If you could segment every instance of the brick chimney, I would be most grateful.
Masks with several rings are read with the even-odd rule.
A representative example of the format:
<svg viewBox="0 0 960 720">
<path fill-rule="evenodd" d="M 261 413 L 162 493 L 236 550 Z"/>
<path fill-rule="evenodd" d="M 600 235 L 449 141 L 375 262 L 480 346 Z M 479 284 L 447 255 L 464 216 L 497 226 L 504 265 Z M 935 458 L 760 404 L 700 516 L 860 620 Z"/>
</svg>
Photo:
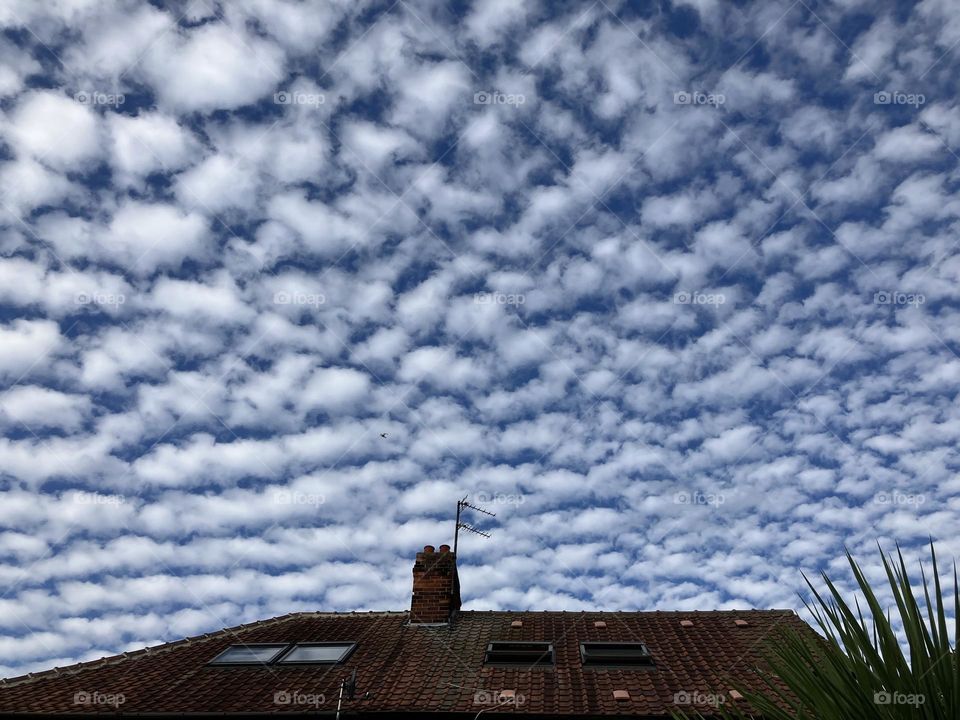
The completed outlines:
<svg viewBox="0 0 960 720">
<path fill-rule="evenodd" d="M 451 622 L 460 608 L 461 603 L 455 553 L 451 552 L 449 545 L 441 545 L 437 553 L 432 545 L 426 545 L 422 552 L 417 553 L 413 571 L 413 589 L 410 616 L 410 624 L 442 624 Z"/>
</svg>

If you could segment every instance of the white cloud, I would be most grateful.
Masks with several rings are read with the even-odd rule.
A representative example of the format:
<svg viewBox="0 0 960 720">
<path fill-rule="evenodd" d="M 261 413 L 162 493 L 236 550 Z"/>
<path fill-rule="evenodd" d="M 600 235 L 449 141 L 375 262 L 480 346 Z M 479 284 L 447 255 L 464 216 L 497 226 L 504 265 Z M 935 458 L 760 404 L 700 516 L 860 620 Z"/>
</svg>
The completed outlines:
<svg viewBox="0 0 960 720">
<path fill-rule="evenodd" d="M 284 57 L 281 49 L 274 44 L 251 35 L 244 29 L 212 22 L 189 31 L 167 34 L 150 49 L 143 61 L 143 72 L 156 89 L 164 106 L 180 111 L 208 111 L 219 108 L 232 109 L 252 103 L 270 94 L 283 78 Z"/>
<path fill-rule="evenodd" d="M 31 157 L 56 170 L 81 170 L 92 171 L 96 169 L 96 156 L 101 147 L 100 129 L 97 118 L 89 107 L 56 91 L 31 91 L 21 97 L 11 116 L 4 121 L 4 129 L 18 154 L 22 157 Z"/>
</svg>

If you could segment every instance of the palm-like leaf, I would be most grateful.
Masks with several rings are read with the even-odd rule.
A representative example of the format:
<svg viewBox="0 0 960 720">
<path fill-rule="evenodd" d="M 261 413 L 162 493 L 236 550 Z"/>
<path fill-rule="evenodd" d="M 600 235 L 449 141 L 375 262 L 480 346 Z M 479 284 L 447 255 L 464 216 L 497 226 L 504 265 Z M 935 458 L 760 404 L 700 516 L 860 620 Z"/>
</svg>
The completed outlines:
<svg viewBox="0 0 960 720">
<path fill-rule="evenodd" d="M 824 638 L 822 643 L 786 630 L 770 643 L 767 667 L 757 670 L 764 688 L 737 687 L 753 710 L 749 712 L 744 704 L 726 703 L 716 715 L 727 719 L 758 717 L 774 720 L 960 720 L 960 667 L 956 651 L 960 630 L 960 588 L 956 566 L 954 570 L 952 607 L 941 586 L 935 550 L 931 542 L 932 589 L 921 566 L 922 602 L 911 587 L 904 559 L 898 548 L 895 559 L 880 553 L 902 634 L 899 638 L 893 620 L 885 612 L 867 578 L 848 551 L 845 555 L 866 604 L 866 619 L 857 601 L 852 608 L 826 574 L 821 574 L 826 590 L 822 593 L 804 576 L 814 598 L 807 606 Z M 953 611 L 953 638 L 948 627 L 947 610 Z M 676 718 L 689 717 L 678 710 Z"/>
</svg>

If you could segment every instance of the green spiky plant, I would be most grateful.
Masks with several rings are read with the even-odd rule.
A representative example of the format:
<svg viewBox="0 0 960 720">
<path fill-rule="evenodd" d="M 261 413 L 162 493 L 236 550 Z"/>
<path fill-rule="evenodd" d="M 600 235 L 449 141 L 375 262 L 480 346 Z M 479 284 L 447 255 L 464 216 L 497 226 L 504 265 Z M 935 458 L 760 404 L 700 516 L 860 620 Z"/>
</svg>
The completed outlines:
<svg viewBox="0 0 960 720">
<path fill-rule="evenodd" d="M 766 651 L 768 667 L 757 671 L 764 687 L 759 691 L 742 686 L 735 687 L 755 709 L 752 714 L 728 701 L 714 716 L 731 720 L 754 717 L 774 720 L 960 720 L 960 665 L 957 654 L 960 626 L 960 588 L 954 563 L 952 598 L 942 592 L 934 546 L 931 541 L 932 589 L 921 564 L 922 602 L 914 592 L 899 546 L 896 560 L 880 552 L 902 633 L 899 639 L 893 623 L 861 569 L 848 550 L 845 554 L 868 610 L 866 620 L 857 600 L 852 607 L 825 573 L 820 573 L 827 589 L 822 595 L 804 575 L 814 599 L 806 605 L 825 639 L 821 642 L 786 631 Z M 952 638 L 948 624 L 948 610 L 954 616 Z M 687 714 L 676 712 L 674 718 L 688 718 Z"/>
</svg>

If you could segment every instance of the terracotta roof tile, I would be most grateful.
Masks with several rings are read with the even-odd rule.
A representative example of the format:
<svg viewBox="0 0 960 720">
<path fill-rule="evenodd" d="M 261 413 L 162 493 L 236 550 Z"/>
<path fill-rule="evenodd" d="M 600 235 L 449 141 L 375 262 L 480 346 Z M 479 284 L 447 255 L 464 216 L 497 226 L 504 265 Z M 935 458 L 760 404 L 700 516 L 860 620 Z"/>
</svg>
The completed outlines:
<svg viewBox="0 0 960 720">
<path fill-rule="evenodd" d="M 136 652 L 0 682 L 0 712 L 34 712 L 82 714 L 294 712 L 334 710 L 340 681 L 357 669 L 357 697 L 344 706 L 351 711 L 388 712 L 438 711 L 476 713 L 506 690 L 514 690 L 508 712 L 526 715 L 614 714 L 668 717 L 684 698 L 712 694 L 728 695 L 732 684 L 762 687 L 752 668 L 761 663 L 765 641 L 780 627 L 814 634 L 792 611 L 567 613 L 563 612 L 467 612 L 461 612 L 451 626 L 410 627 L 406 613 L 299 613 L 237 627 Z M 207 663 L 231 644 L 316 642 L 357 641 L 358 647 L 341 666 L 211 666 Z M 557 659 L 553 667 L 495 667 L 482 664 L 487 643 L 494 640 L 552 641 Z M 591 640 L 644 642 L 653 660 L 653 667 L 582 667 L 578 643 Z M 696 620 L 694 632 L 680 627 L 683 618 Z M 629 699 L 615 699 L 615 691 L 627 691 Z M 748 619 L 748 626 L 736 627 L 733 619 Z M 510 627 L 514 619 L 523 619 L 522 629 Z"/>
</svg>

